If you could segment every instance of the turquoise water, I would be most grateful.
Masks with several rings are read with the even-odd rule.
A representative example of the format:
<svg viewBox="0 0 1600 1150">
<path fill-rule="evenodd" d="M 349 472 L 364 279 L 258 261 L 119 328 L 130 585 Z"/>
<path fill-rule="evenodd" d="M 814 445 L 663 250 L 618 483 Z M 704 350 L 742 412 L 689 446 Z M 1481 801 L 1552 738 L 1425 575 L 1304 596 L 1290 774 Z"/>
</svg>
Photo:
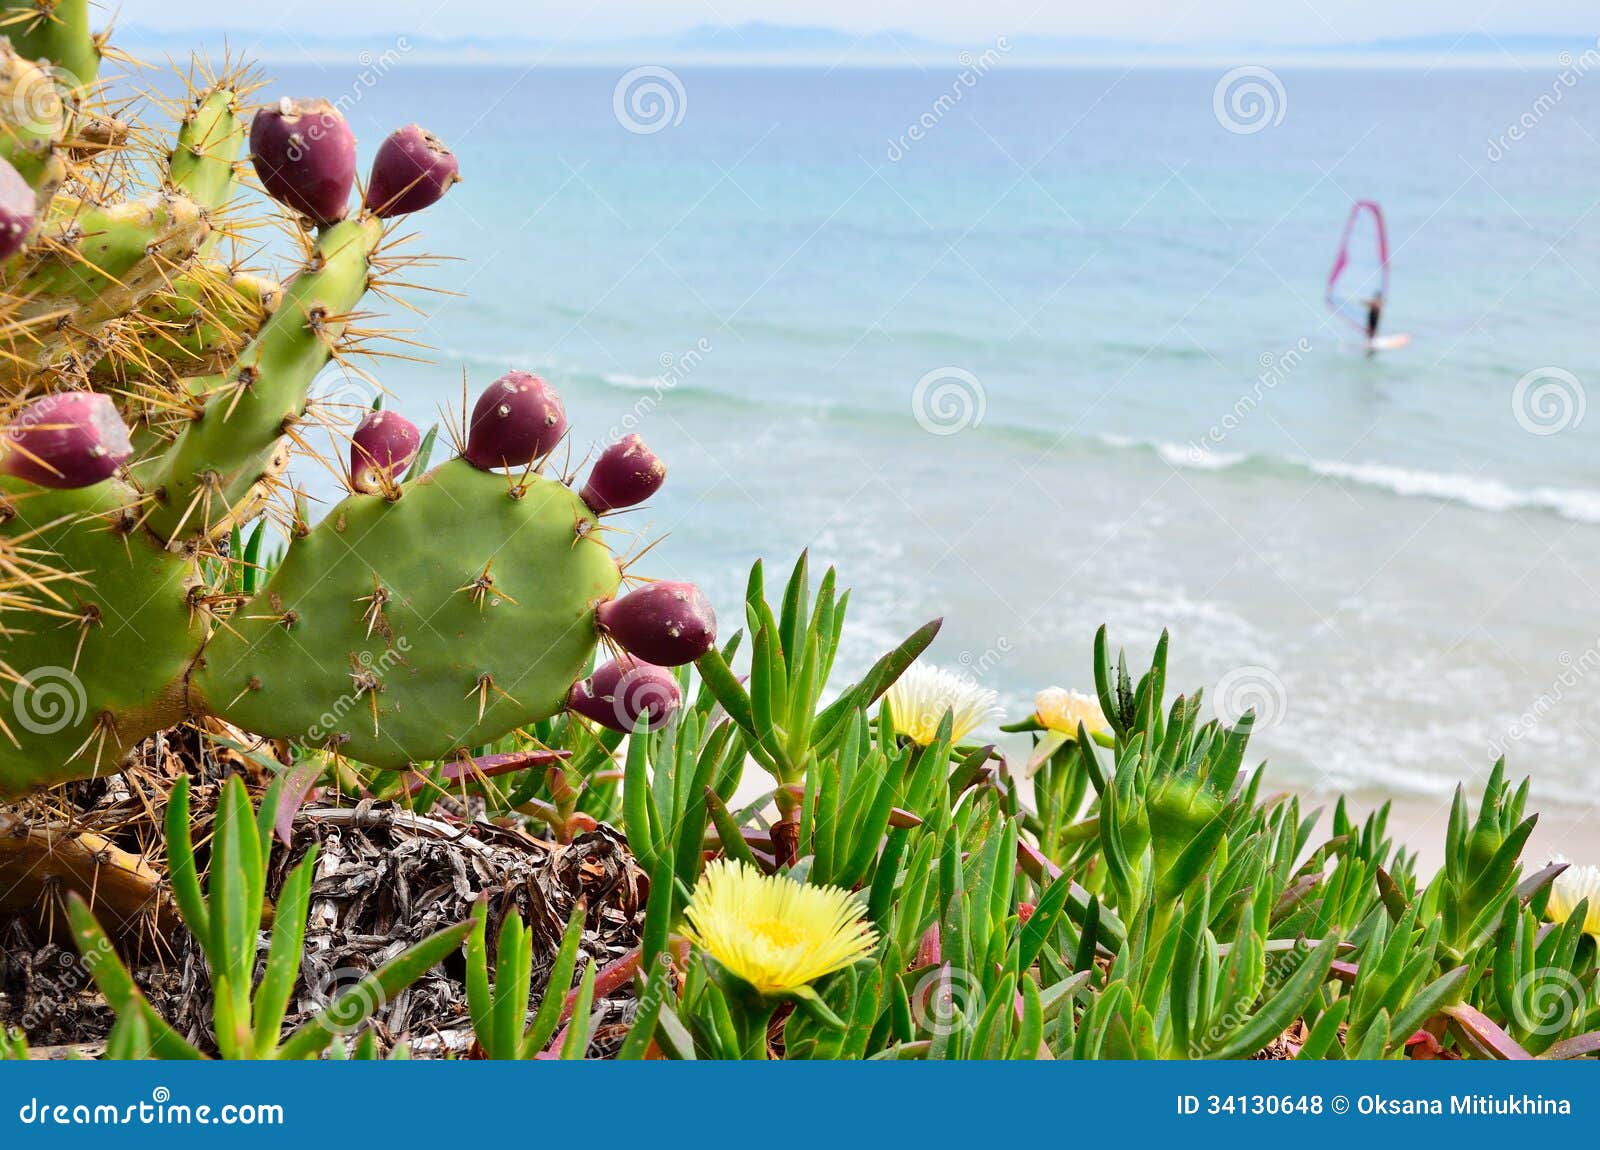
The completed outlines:
<svg viewBox="0 0 1600 1150">
<path fill-rule="evenodd" d="M 272 93 L 340 93 L 367 149 L 396 123 L 418 118 L 456 147 L 467 182 L 415 223 L 429 251 L 463 257 L 424 276 L 461 296 L 426 299 L 427 323 L 408 317 L 435 364 L 387 363 L 382 378 L 414 419 L 515 365 L 546 373 L 566 394 L 579 454 L 609 434 L 638 429 L 670 466 L 667 489 L 633 525 L 656 537 L 649 572 L 701 582 L 732 629 L 748 563 L 759 555 L 781 568 L 804 546 L 855 588 L 848 671 L 930 616 L 947 617 L 934 660 L 970 669 L 1016 718 L 1044 685 L 1087 687 L 1089 641 L 1099 623 L 1140 654 L 1172 628 L 1175 684 L 1221 686 L 1225 709 L 1256 703 L 1267 718 L 1258 744 L 1285 785 L 1433 796 L 1485 771 L 1499 748 L 1534 776 L 1538 801 L 1579 810 L 1593 806 L 1600 598 L 1600 413 L 1577 418 L 1598 370 L 1593 318 L 1600 299 L 1600 80 L 1583 76 L 1516 141 L 1492 144 L 1551 90 L 1558 71 L 1280 71 L 1282 121 L 1236 135 L 1213 114 L 1219 71 L 1045 71 L 997 64 L 950 104 L 956 70 L 675 69 L 683 94 L 659 132 L 628 132 L 613 111 L 618 68 L 446 69 L 399 60 L 373 88 L 350 88 L 357 71 L 280 69 Z M 1381 200 L 1395 250 L 1386 330 L 1413 334 L 1407 349 L 1367 359 L 1321 305 L 1322 284 L 1350 201 Z"/>
</svg>

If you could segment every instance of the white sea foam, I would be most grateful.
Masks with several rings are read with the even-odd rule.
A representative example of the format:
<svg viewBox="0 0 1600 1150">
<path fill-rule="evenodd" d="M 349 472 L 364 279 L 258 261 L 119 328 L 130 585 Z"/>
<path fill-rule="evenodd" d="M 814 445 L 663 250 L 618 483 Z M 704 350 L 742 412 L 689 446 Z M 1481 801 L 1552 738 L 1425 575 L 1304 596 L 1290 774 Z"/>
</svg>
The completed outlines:
<svg viewBox="0 0 1600 1150">
<path fill-rule="evenodd" d="M 1103 433 L 1096 438 L 1108 447 L 1150 451 L 1172 467 L 1203 471 L 1225 471 L 1247 463 L 1301 470 L 1309 474 L 1387 492 L 1400 497 L 1433 499 L 1497 513 L 1520 510 L 1546 511 L 1576 522 L 1600 524 L 1600 490 L 1544 486 L 1521 488 L 1494 477 L 1432 471 L 1376 462 L 1355 462 L 1308 459 L 1291 460 L 1208 450 L 1196 444 L 1183 445 Z"/>
</svg>

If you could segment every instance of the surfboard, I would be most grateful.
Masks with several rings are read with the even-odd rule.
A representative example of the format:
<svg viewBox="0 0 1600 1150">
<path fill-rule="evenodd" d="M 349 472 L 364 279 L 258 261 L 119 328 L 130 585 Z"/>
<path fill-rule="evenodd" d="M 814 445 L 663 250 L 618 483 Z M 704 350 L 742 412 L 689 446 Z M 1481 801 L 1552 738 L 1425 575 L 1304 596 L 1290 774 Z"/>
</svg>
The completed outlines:
<svg viewBox="0 0 1600 1150">
<path fill-rule="evenodd" d="M 1388 335 L 1381 335 L 1369 341 L 1367 346 L 1372 350 L 1377 351 L 1397 350 L 1408 346 L 1411 341 L 1412 337 L 1409 333 L 1396 333 Z"/>
</svg>

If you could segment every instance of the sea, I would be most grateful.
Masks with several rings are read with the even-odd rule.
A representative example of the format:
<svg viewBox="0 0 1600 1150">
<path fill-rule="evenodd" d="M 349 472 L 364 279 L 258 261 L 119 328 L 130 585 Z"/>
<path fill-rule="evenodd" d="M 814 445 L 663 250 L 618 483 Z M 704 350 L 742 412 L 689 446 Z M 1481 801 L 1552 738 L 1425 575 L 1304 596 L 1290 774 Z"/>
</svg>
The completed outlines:
<svg viewBox="0 0 1600 1150">
<path fill-rule="evenodd" d="M 840 683 L 929 618 L 945 620 L 928 659 L 996 692 L 998 722 L 1025 717 L 1042 687 L 1092 689 L 1091 642 L 1102 623 L 1136 671 L 1170 632 L 1170 682 L 1228 719 L 1256 710 L 1251 760 L 1268 760 L 1270 785 L 1367 804 L 1392 796 L 1438 807 L 1504 755 L 1541 806 L 1579 820 L 1600 801 L 1600 416 L 1585 409 L 1600 383 L 1600 79 L 1582 59 L 1490 67 L 1029 67 L 992 48 L 948 61 L 893 68 L 676 65 L 447 66 L 405 56 L 273 67 L 266 95 L 325 95 L 343 107 L 368 155 L 390 128 L 419 120 L 459 154 L 464 181 L 437 207 L 406 221 L 407 251 L 446 257 L 398 277 L 437 289 L 380 309 L 412 341 L 372 367 L 395 408 L 426 424 L 511 367 L 540 372 L 566 397 L 573 464 L 617 436 L 637 431 L 669 466 L 666 487 L 645 511 L 627 516 L 644 574 L 699 582 L 732 632 L 753 561 L 778 585 L 801 551 L 852 589 Z M 1324 294 L 1351 204 L 1378 202 L 1389 234 L 1383 333 L 1411 340 L 1374 356 Z M 361 401 L 368 383 L 330 378 L 318 387 Z M 301 480 L 329 496 L 328 474 L 310 467 Z"/>
</svg>

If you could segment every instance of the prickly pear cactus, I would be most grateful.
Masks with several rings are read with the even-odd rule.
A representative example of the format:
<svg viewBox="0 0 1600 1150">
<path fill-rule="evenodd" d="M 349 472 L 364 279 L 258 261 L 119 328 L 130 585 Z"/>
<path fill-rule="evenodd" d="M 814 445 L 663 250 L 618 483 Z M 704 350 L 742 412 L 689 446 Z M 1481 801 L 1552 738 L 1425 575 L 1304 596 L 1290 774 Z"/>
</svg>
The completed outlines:
<svg viewBox="0 0 1600 1150">
<path fill-rule="evenodd" d="M 326 418 L 308 399 L 317 372 L 363 340 L 351 323 L 363 296 L 395 262 L 385 251 L 388 218 L 430 207 L 459 177 L 448 148 L 414 125 L 397 131 L 377 152 L 363 205 L 350 206 L 357 145 L 336 109 L 322 101 L 277 100 L 248 115 L 253 83 L 244 73 L 205 74 L 182 109 L 159 186 L 140 189 L 117 154 L 119 128 L 96 110 L 93 79 L 107 46 L 60 0 L 53 21 L 33 22 L 42 5 L 0 5 L 9 28 L 29 28 L 27 55 L 0 43 L 0 88 L 42 84 L 52 100 L 0 101 L 0 116 L 29 118 L 0 128 L 0 436 L 0 796 L 113 770 L 138 741 L 186 719 L 215 714 L 255 734 L 389 768 L 448 757 L 567 708 L 623 730 L 643 714 L 619 673 L 578 683 L 604 641 L 637 677 L 698 657 L 715 638 L 710 608 L 688 584 L 649 584 L 617 599 L 623 576 L 599 519 L 650 495 L 665 472 L 641 442 L 604 452 L 582 496 L 545 470 L 568 430 L 560 398 L 539 378 L 516 371 L 490 385 L 456 431 L 458 456 L 410 477 L 421 436 L 398 412 L 372 413 L 350 435 L 349 496 L 312 527 L 282 475 L 309 426 Z M 218 246 L 243 226 L 239 179 L 247 129 L 252 170 L 305 240 L 305 262 L 283 288 L 223 257 Z M 242 528 L 279 501 L 291 536 L 287 553 L 265 579 L 234 547 Z"/>
</svg>

